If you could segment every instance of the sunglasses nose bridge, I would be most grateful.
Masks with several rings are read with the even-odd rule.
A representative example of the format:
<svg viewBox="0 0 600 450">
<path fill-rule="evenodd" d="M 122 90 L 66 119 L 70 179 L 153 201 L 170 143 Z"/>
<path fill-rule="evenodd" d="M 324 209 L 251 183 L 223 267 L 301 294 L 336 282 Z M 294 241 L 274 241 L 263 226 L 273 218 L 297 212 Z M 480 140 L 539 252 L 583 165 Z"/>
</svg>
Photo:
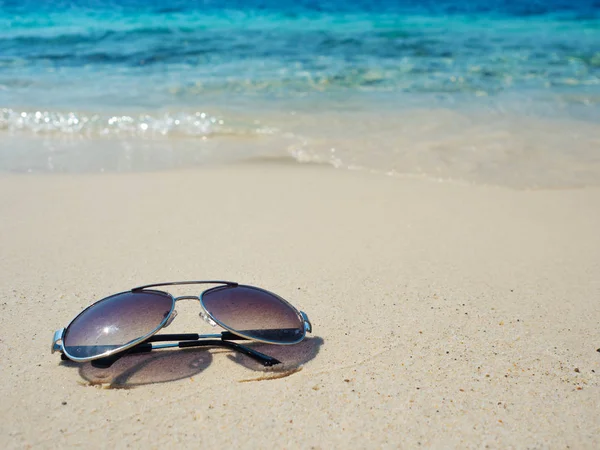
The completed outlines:
<svg viewBox="0 0 600 450">
<path fill-rule="evenodd" d="M 204 308 L 202 304 L 202 302 L 200 296 L 182 296 L 174 298 L 175 302 L 179 301 L 180 300 L 196 300 L 200 302 L 201 311 L 199 314 L 200 317 L 209 324 L 214 327 L 218 325 L 217 324 L 209 315 Z M 169 323 L 170 325 L 170 320 Z"/>
<path fill-rule="evenodd" d="M 177 297 L 173 300 L 176 302 L 182 300 L 200 300 L 199 296 L 195 296 L 187 295 L 188 296 L 183 296 Z"/>
<path fill-rule="evenodd" d="M 182 296 L 174 298 L 174 302 L 176 302 L 180 300 L 199 300 L 199 296 Z M 169 318 L 163 327 L 165 328 L 169 326 L 173 321 L 177 315 L 177 311 L 175 310 L 174 309 Z"/>
</svg>

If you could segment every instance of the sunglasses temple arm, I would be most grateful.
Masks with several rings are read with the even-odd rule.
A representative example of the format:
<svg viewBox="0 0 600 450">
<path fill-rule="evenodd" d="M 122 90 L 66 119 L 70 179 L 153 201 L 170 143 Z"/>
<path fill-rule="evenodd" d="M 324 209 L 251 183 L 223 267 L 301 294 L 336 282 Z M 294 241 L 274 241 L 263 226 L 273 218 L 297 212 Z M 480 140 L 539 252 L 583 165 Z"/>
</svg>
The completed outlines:
<svg viewBox="0 0 600 450">
<path fill-rule="evenodd" d="M 250 348 L 233 342 L 222 340 L 206 340 L 202 341 L 187 341 L 178 343 L 180 348 L 207 346 L 215 346 L 228 348 L 239 352 L 246 355 L 265 366 L 268 367 L 282 363 L 279 360 Z"/>
<path fill-rule="evenodd" d="M 144 342 L 155 342 L 178 341 L 189 341 L 201 339 L 206 338 L 220 338 L 223 340 L 231 341 L 234 340 L 246 340 L 246 338 L 236 335 L 230 332 L 225 331 L 219 334 L 203 335 L 198 334 L 194 333 L 174 334 L 157 334 L 150 337 Z"/>
<path fill-rule="evenodd" d="M 114 363 L 123 357 L 129 354 L 138 353 L 144 353 L 149 352 L 153 350 L 152 344 L 148 343 L 142 343 L 125 351 L 109 356 L 97 359 L 90 362 L 93 367 L 104 369 L 110 368 Z M 65 359 L 63 354 L 61 358 Z"/>
<path fill-rule="evenodd" d="M 225 347 L 239 352 L 248 356 L 266 367 L 282 363 L 279 360 L 245 346 L 232 342 L 216 339 L 210 339 L 208 340 L 191 340 L 180 342 L 174 345 L 180 348 L 199 347 Z M 94 360 L 90 362 L 94 367 L 101 368 L 108 368 L 122 357 L 128 354 L 141 353 L 146 353 L 156 349 L 150 342 L 144 342 L 126 351 L 115 354 L 107 357 Z M 168 336 L 185 337 L 189 337 L 192 339 L 197 339 L 198 334 L 190 335 L 162 335 L 163 339 L 157 339 L 154 341 L 166 341 Z"/>
</svg>

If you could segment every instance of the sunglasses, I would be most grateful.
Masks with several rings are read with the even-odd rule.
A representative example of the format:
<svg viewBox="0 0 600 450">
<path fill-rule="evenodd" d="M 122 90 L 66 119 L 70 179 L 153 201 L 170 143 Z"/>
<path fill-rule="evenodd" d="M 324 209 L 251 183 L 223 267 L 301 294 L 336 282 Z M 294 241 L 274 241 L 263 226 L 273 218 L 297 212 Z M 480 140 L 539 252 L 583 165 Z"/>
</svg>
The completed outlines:
<svg viewBox="0 0 600 450">
<path fill-rule="evenodd" d="M 301 342 L 312 327 L 307 315 L 279 296 L 261 288 L 224 281 L 185 281 L 145 285 L 101 299 L 85 309 L 71 321 L 67 327 L 55 332 L 51 349 L 52 353 L 59 351 L 62 359 L 78 362 L 90 362 L 94 367 L 108 368 L 120 358 L 130 353 L 143 353 L 165 348 L 212 347 L 224 347 L 244 354 L 267 367 L 282 363 L 276 359 L 233 341 L 246 340 L 279 345 L 291 345 Z M 181 300 L 200 300 L 200 317 L 213 327 L 219 326 L 226 330 L 218 334 L 156 334 L 163 328 L 169 326 L 177 314 L 174 304 Z M 164 286 L 189 285 L 194 284 L 215 284 L 219 286 L 205 290 L 198 296 L 187 296 L 173 297 L 170 293 L 152 288 Z"/>
</svg>

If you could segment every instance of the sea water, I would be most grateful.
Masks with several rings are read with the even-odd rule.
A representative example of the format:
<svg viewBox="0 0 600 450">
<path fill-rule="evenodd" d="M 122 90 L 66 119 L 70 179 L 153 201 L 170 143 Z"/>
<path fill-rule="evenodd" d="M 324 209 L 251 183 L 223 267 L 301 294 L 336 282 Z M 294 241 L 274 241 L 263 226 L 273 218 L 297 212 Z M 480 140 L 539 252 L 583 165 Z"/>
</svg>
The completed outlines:
<svg viewBox="0 0 600 450">
<path fill-rule="evenodd" d="M 600 0 L 475 0 L 468 2 L 453 0 L 231 0 L 227 1 L 159 0 L 0 0 L 0 172 L 69 172 L 140 171 L 269 160 L 293 163 L 323 163 L 340 169 L 519 187 L 568 187 L 600 184 Z"/>
</svg>

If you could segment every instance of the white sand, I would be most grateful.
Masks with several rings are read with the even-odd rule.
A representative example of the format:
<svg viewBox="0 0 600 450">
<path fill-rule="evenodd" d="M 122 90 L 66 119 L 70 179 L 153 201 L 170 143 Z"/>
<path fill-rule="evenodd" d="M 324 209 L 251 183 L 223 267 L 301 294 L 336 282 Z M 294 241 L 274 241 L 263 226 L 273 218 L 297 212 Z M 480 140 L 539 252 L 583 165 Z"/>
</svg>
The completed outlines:
<svg viewBox="0 0 600 450">
<path fill-rule="evenodd" d="M 600 189 L 525 191 L 404 180 L 307 166 L 249 165 L 160 174 L 0 177 L 0 364 L 3 382 L 0 388 L 0 448 L 84 446 L 90 448 L 114 447 L 265 448 L 414 448 L 418 446 L 440 448 L 600 448 L 600 261 Z M 285 361 L 289 370 L 302 363 L 301 370 L 282 378 L 255 381 L 275 374 L 258 370 L 246 358 L 220 350 L 177 351 L 121 362 L 107 372 L 62 364 L 58 355 L 49 353 L 52 334 L 93 300 L 142 284 L 162 281 L 221 278 L 258 285 L 278 293 L 308 313 L 314 325 L 313 339 L 290 349 L 263 345 L 262 350 Z M 198 304 L 182 303 L 170 331 L 193 332 L 211 330 L 198 316 Z M 172 292 L 197 294 L 194 288 L 180 288 Z M 134 389 L 103 389 L 98 383 Z"/>
</svg>

